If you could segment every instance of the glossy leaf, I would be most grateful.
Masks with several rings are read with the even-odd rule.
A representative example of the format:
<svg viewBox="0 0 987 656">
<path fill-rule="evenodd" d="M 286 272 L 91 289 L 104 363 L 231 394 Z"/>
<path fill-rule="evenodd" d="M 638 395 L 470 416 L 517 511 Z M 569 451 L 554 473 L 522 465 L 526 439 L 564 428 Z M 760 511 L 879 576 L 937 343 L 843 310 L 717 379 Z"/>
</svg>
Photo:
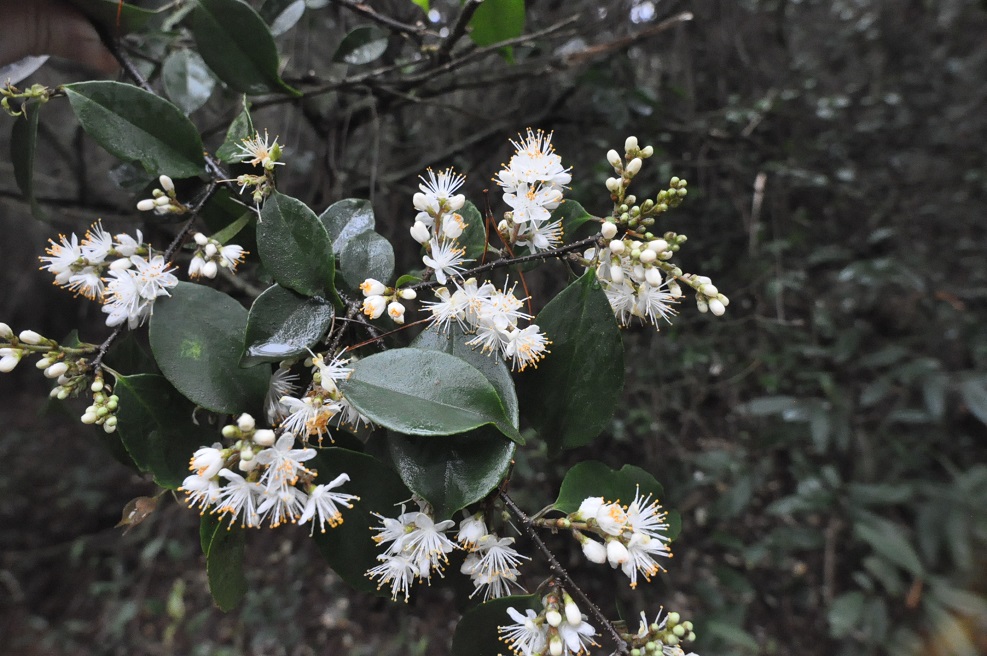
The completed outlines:
<svg viewBox="0 0 987 656">
<path fill-rule="evenodd" d="M 334 259 L 328 234 L 316 215 L 302 201 L 276 192 L 264 203 L 256 229 L 259 256 L 270 273 L 279 284 L 307 296 L 322 296 L 333 289 Z"/>
<path fill-rule="evenodd" d="M 30 205 L 32 216 L 40 220 L 46 220 L 46 214 L 38 204 L 36 199 L 34 185 L 34 166 L 36 153 L 37 135 L 40 111 L 40 104 L 36 102 L 27 102 L 22 115 L 14 119 L 10 142 L 10 151 L 16 183 Z"/>
<path fill-rule="evenodd" d="M 247 3 L 240 0 L 198 0 L 193 15 L 193 34 L 200 53 L 207 64 L 220 80 L 236 91 L 249 94 L 286 91 L 294 95 L 300 95 L 282 80 L 279 74 L 280 62 L 276 46 L 270 31 L 264 21 Z"/>
<path fill-rule="evenodd" d="M 114 392 L 119 396 L 118 433 L 133 462 L 143 471 L 150 472 L 158 485 L 175 490 L 189 474 L 188 463 L 191 456 L 199 447 L 215 442 L 215 433 L 204 424 L 197 426 L 193 421 L 195 405 L 182 396 L 163 376 L 150 374 L 117 377 Z"/>
<path fill-rule="evenodd" d="M 130 3 L 121 3 L 117 0 L 68 0 L 111 35 L 119 36 L 142 29 L 158 12 L 138 7 Z"/>
<path fill-rule="evenodd" d="M 520 36 L 523 32 L 525 24 L 525 5 L 524 0 L 485 0 L 475 12 L 470 22 L 470 36 L 474 43 L 481 47 L 491 45 L 498 42 Z"/>
<path fill-rule="evenodd" d="M 552 508 L 565 513 L 575 512 L 587 497 L 603 497 L 606 502 L 619 502 L 626 505 L 633 501 L 638 490 L 643 497 L 651 495 L 653 500 L 662 501 L 663 489 L 660 483 L 648 472 L 633 465 L 625 465 L 619 470 L 612 470 L 600 461 L 583 461 L 571 468 L 566 475 L 561 486 L 559 496 Z"/>
<path fill-rule="evenodd" d="M 328 483 L 341 473 L 346 473 L 351 478 L 338 490 L 361 497 L 351 509 L 340 507 L 344 523 L 334 528 L 327 528 L 325 534 L 315 529 L 314 538 L 320 552 L 335 572 L 345 581 L 357 590 L 371 592 L 376 590 L 376 584 L 365 576 L 365 572 L 380 563 L 375 558 L 381 551 L 372 538 L 377 533 L 369 528 L 381 522 L 372 512 L 394 518 L 401 512 L 400 504 L 410 498 L 411 494 L 393 471 L 368 455 L 336 447 L 318 450 L 317 457 L 305 464 L 319 473 L 315 483 Z M 380 594 L 390 594 L 386 590 Z"/>
<path fill-rule="evenodd" d="M 466 611 L 457 625 L 452 644 L 452 656 L 497 656 L 505 651 L 504 643 L 499 638 L 498 626 L 508 625 L 514 622 L 508 614 L 507 609 L 511 607 L 523 615 L 526 609 L 532 609 L 538 613 L 543 608 L 540 595 L 525 595 L 505 597 L 488 601 Z"/>
<path fill-rule="evenodd" d="M 261 17 L 269 26 L 273 36 L 278 36 L 287 32 L 299 21 L 304 14 L 306 7 L 305 0 L 267 0 L 260 9 L 259 13 Z"/>
<path fill-rule="evenodd" d="M 250 366 L 264 362 L 277 362 L 303 354 L 325 336 L 333 317 L 333 307 L 327 300 L 317 297 L 304 297 L 275 283 L 256 298 L 249 312 L 246 330 L 244 352 L 240 362 L 241 366 Z"/>
<path fill-rule="evenodd" d="M 106 81 L 92 81 L 65 85 L 65 90 L 74 111 L 84 130 L 107 151 L 123 160 L 140 162 L 146 171 L 155 176 L 165 174 L 175 178 L 195 177 L 204 171 L 203 146 L 197 129 L 175 105 L 151 93 L 131 85 Z"/>
<path fill-rule="evenodd" d="M 363 414 L 379 425 L 407 435 L 435 436 L 462 433 L 486 424 L 494 424 L 504 435 L 521 444 L 524 440 L 511 422 L 500 396 L 482 373 L 461 359 L 441 352 L 404 348 L 377 353 L 354 363 L 352 376 L 340 386 L 345 397 Z"/>
<path fill-rule="evenodd" d="M 354 29 L 343 39 L 333 56 L 333 62 L 345 63 L 353 65 L 360 65 L 369 63 L 379 58 L 386 51 L 388 43 L 388 33 L 381 29 L 373 26 L 367 26 Z"/>
<path fill-rule="evenodd" d="M 608 424 L 619 401 L 624 378 L 623 345 L 610 305 L 592 269 L 560 293 L 537 315 L 536 322 L 551 342 L 550 353 L 535 370 L 525 373 L 519 380 L 525 405 L 521 408 L 529 420 L 553 451 L 589 444 Z"/>
<path fill-rule="evenodd" d="M 162 297 L 156 301 L 150 324 L 150 344 L 155 357 L 165 377 L 190 401 L 212 411 L 230 414 L 250 412 L 259 417 L 271 373 L 268 367 L 238 368 L 243 348 L 247 311 L 229 296 L 206 286 L 181 282 L 172 291 L 172 298 Z"/>
<path fill-rule="evenodd" d="M 344 199 L 335 203 L 325 210 L 319 218 L 326 229 L 332 242 L 333 253 L 337 256 L 341 255 L 347 244 L 358 235 L 375 228 L 375 219 L 373 209 L 370 201 L 361 199 Z"/>
<path fill-rule="evenodd" d="M 583 230 L 585 234 L 580 236 L 589 236 L 590 232 L 589 229 L 594 223 L 598 229 L 599 224 L 595 222 L 595 217 L 589 214 L 582 205 L 577 202 L 570 200 L 566 200 L 552 212 L 551 221 L 561 220 L 565 242 L 571 242 L 577 240 L 576 236 L 586 224 L 592 224 Z"/>
<path fill-rule="evenodd" d="M 192 50 L 182 49 L 171 53 L 163 62 L 161 76 L 166 94 L 187 116 L 204 105 L 210 97 L 215 86 L 215 81 L 199 54 Z"/>
<path fill-rule="evenodd" d="M 411 0 L 414 4 L 418 6 L 427 14 L 430 8 L 430 0 Z"/>
<path fill-rule="evenodd" d="M 474 204 L 467 201 L 459 212 L 467 226 L 458 241 L 466 251 L 465 258 L 471 260 L 478 261 L 483 254 L 487 244 L 486 239 L 486 229 L 482 214 Z"/>
<path fill-rule="evenodd" d="M 221 521 L 213 515 L 203 515 L 200 525 L 200 542 L 205 546 L 208 542 L 208 548 L 204 549 L 206 557 L 206 568 L 210 591 L 218 608 L 227 612 L 239 605 L 247 591 L 247 582 L 244 574 L 245 532 L 239 525 Z"/>
<path fill-rule="evenodd" d="M 241 162 L 239 146 L 247 139 L 253 136 L 255 132 L 250 114 L 246 106 L 242 110 L 231 123 L 223 143 L 216 151 L 216 156 L 225 163 Z"/>
<path fill-rule="evenodd" d="M 358 235 L 348 242 L 340 257 L 340 271 L 345 282 L 353 289 L 357 289 L 362 282 L 368 278 L 373 278 L 385 283 L 389 281 L 394 271 L 394 253 L 393 248 L 388 240 L 374 231 L 367 231 Z"/>
</svg>

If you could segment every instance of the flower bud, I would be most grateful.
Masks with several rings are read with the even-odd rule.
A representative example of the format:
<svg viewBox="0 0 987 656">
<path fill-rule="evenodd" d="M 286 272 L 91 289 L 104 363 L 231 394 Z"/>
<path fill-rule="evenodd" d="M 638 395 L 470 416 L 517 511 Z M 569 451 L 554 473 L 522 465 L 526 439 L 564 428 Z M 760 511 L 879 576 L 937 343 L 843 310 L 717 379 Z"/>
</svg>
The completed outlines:
<svg viewBox="0 0 987 656">
<path fill-rule="evenodd" d="M 609 245 L 609 249 L 613 254 L 618 255 L 622 254 L 625 250 L 625 243 L 621 240 L 613 240 Z"/>
<path fill-rule="evenodd" d="M 654 148 L 649 145 L 641 149 L 641 156 L 644 158 L 650 158 L 654 153 Z"/>
<path fill-rule="evenodd" d="M 94 424 L 96 422 L 97 418 L 96 414 L 92 412 L 88 411 L 82 415 L 80 420 L 83 424 L 90 425 Z"/>
<path fill-rule="evenodd" d="M 238 436 L 238 428 L 234 425 L 227 425 L 222 428 L 221 432 L 222 436 L 228 439 L 231 439 Z"/>
<path fill-rule="evenodd" d="M 697 303 L 697 308 L 700 313 L 705 313 L 709 311 L 709 306 L 707 302 L 701 298 L 697 297 L 696 301 Z"/>
<path fill-rule="evenodd" d="M 274 445 L 276 439 L 274 431 L 270 429 L 258 429 L 252 437 L 253 441 L 260 446 L 268 447 Z"/>
<path fill-rule="evenodd" d="M 605 184 L 608 190 L 612 193 L 617 193 L 621 187 L 621 183 L 619 179 L 610 177 L 606 180 Z"/>
<path fill-rule="evenodd" d="M 42 370 L 47 369 L 54 362 L 46 357 L 38 360 L 35 365 L 37 369 Z"/>
<path fill-rule="evenodd" d="M 201 272 L 201 276 L 211 279 L 215 278 L 218 272 L 218 266 L 216 262 L 211 260 L 205 263 L 202 267 Z"/>
<path fill-rule="evenodd" d="M 565 612 L 566 620 L 570 625 L 578 627 L 582 622 L 582 614 L 579 608 L 567 593 L 565 596 Z"/>
<path fill-rule="evenodd" d="M 171 204 L 171 199 L 166 196 L 159 196 L 153 201 L 156 208 L 166 207 Z"/>
<path fill-rule="evenodd" d="M 660 239 L 651 241 L 648 245 L 648 249 L 658 254 L 668 250 L 669 246 L 667 241 L 663 239 Z"/>
<path fill-rule="evenodd" d="M 20 332 L 18 338 L 20 341 L 30 345 L 38 345 L 44 338 L 36 332 L 31 330 L 25 330 Z"/>
<path fill-rule="evenodd" d="M 169 176 L 165 175 L 161 175 L 159 178 L 159 182 L 161 186 L 162 190 L 168 193 L 173 192 L 175 188 L 172 180 Z"/>
<path fill-rule="evenodd" d="M 708 301 L 709 312 L 716 316 L 722 316 L 725 312 L 726 309 L 723 303 L 717 298 L 713 298 Z"/>
<path fill-rule="evenodd" d="M 611 280 L 615 283 L 620 284 L 624 279 L 624 275 L 623 270 L 621 266 L 617 264 L 612 264 L 609 271 Z"/>
<path fill-rule="evenodd" d="M 245 432 L 249 432 L 255 429 L 255 420 L 251 415 L 247 413 L 242 413 L 237 420 L 237 425 L 240 430 Z"/>
<path fill-rule="evenodd" d="M 601 232 L 602 236 L 606 239 L 613 239 L 617 232 L 617 226 L 613 222 L 609 221 L 604 221 L 601 227 Z"/>
<path fill-rule="evenodd" d="M 630 556 L 626 546 L 618 540 L 614 539 L 608 541 L 606 546 L 607 558 L 612 568 L 615 568 L 622 565 L 629 560 Z"/>
<path fill-rule="evenodd" d="M 405 300 L 413 300 L 417 298 L 417 294 L 415 290 L 410 288 L 406 288 L 398 291 L 398 296 Z"/>
<path fill-rule="evenodd" d="M 368 278 L 358 286 L 365 297 L 383 295 L 387 289 L 386 285 L 375 279 L 371 278 Z"/>
<path fill-rule="evenodd" d="M 7 324 L 0 322 L 0 338 L 7 339 L 11 338 L 13 336 L 13 332 L 11 328 Z"/>
<path fill-rule="evenodd" d="M 716 297 L 718 293 L 718 289 L 714 285 L 710 284 L 705 284 L 700 287 L 699 291 L 703 294 L 710 297 Z"/>
<path fill-rule="evenodd" d="M 626 153 L 632 153 L 638 149 L 639 147 L 637 138 L 634 136 L 628 136 L 625 141 L 624 148 Z"/>
<path fill-rule="evenodd" d="M 449 239 L 457 239 L 462 235 L 466 225 L 460 215 L 456 214 L 446 216 L 442 223 L 442 231 L 444 236 Z"/>
<path fill-rule="evenodd" d="M 119 258 L 110 263 L 109 268 L 110 271 L 120 271 L 128 269 L 134 264 L 129 258 L 125 257 L 123 258 Z"/>
<path fill-rule="evenodd" d="M 205 254 L 208 258 L 214 257 L 218 251 L 217 247 L 215 243 L 207 243 L 203 249 Z"/>
<path fill-rule="evenodd" d="M 106 420 L 103 425 L 104 432 L 108 434 L 112 434 L 116 430 L 117 424 L 117 418 L 114 416 Z"/>
<path fill-rule="evenodd" d="M 237 467 L 243 472 L 249 472 L 257 468 L 258 463 L 256 459 L 252 457 L 253 453 L 249 450 L 241 451 L 241 457 Z M 249 453 L 251 457 L 247 458 L 243 456 Z"/>
<path fill-rule="evenodd" d="M 643 163 L 641 159 L 636 157 L 628 163 L 626 168 L 626 172 L 628 176 L 634 176 L 641 171 L 642 163 Z"/>
<path fill-rule="evenodd" d="M 198 255 L 195 255 L 191 260 L 189 266 L 189 271 L 188 273 L 190 278 L 194 278 L 199 277 L 205 264 L 205 260 Z"/>
<path fill-rule="evenodd" d="M 673 634 L 680 638 L 684 637 L 686 633 L 685 627 L 681 625 L 676 625 L 673 629 Z"/>
<path fill-rule="evenodd" d="M 206 246 L 209 242 L 209 238 L 201 232 L 197 232 L 193 238 L 196 244 L 200 246 Z"/>
<path fill-rule="evenodd" d="M 584 555 L 591 563 L 602 564 L 607 561 L 607 554 L 605 546 L 599 542 L 586 537 L 581 545 Z"/>
<path fill-rule="evenodd" d="M 362 312 L 371 319 L 376 319 L 380 317 L 386 309 L 387 303 L 385 297 L 378 295 L 366 297 L 362 305 Z"/>
<path fill-rule="evenodd" d="M 11 354 L 0 357 L 0 373 L 10 373 L 16 366 L 20 359 L 20 355 Z"/>
<path fill-rule="evenodd" d="M 394 301 L 388 304 L 387 309 L 388 314 L 395 323 L 403 324 L 404 322 L 405 307 L 400 302 Z"/>
<path fill-rule="evenodd" d="M 545 617 L 547 622 L 549 626 L 554 627 L 558 627 L 562 621 L 562 616 L 558 610 L 552 609 L 547 611 Z"/>
<path fill-rule="evenodd" d="M 642 252 L 641 252 L 639 257 L 641 262 L 645 264 L 649 264 L 655 261 L 657 257 L 656 252 L 650 249 L 646 249 Z"/>
<path fill-rule="evenodd" d="M 410 230 L 411 235 L 418 243 L 423 244 L 429 241 L 430 236 L 428 227 L 421 221 L 416 221 Z"/>
<path fill-rule="evenodd" d="M 622 160 L 620 156 L 616 150 L 612 149 L 607 152 L 607 160 L 615 169 L 619 169 L 622 164 Z"/>
<path fill-rule="evenodd" d="M 67 372 L 69 367 L 65 362 L 56 362 L 45 369 L 44 374 L 46 378 L 53 379 L 58 378 Z"/>
<path fill-rule="evenodd" d="M 661 286 L 663 282 L 663 278 L 659 269 L 653 267 L 645 270 L 645 279 L 650 286 L 655 287 Z"/>
<path fill-rule="evenodd" d="M 154 199 L 143 199 L 137 203 L 136 207 L 138 211 L 149 211 L 155 209 L 156 204 Z"/>
</svg>

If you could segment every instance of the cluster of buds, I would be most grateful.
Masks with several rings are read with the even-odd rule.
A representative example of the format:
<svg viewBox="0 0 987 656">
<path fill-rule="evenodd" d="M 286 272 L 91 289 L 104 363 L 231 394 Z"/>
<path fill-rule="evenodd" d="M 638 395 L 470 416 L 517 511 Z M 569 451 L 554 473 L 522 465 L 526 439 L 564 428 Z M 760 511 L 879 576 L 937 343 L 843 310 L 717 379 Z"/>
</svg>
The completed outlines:
<svg viewBox="0 0 987 656">
<path fill-rule="evenodd" d="M 54 90 L 38 83 L 22 91 L 8 82 L 5 86 L 0 86 L 0 107 L 12 117 L 18 117 L 24 115 L 29 100 L 35 99 L 42 104 L 47 102 L 51 97 Z M 10 105 L 11 100 L 22 100 L 20 107 L 16 109 Z"/>
<path fill-rule="evenodd" d="M 729 298 L 720 292 L 712 283 L 709 277 L 690 274 L 682 277 L 684 281 L 696 290 L 697 294 L 696 298 L 699 311 L 704 313 L 708 311 L 716 316 L 721 316 L 725 313 L 726 308 L 729 304 Z"/>
<path fill-rule="evenodd" d="M 63 400 L 79 392 L 87 384 L 90 367 L 84 356 L 95 351 L 97 347 L 90 344 L 80 344 L 76 346 L 61 346 L 54 340 L 47 338 L 32 330 L 24 330 L 15 336 L 11 328 L 5 323 L 0 323 L 0 373 L 8 373 L 14 369 L 23 357 L 32 354 L 42 354 L 35 366 L 44 372 L 44 377 L 58 382 L 49 395 L 53 398 Z"/>
<path fill-rule="evenodd" d="M 240 193 L 245 193 L 249 189 L 253 202 L 258 208 L 261 204 L 275 189 L 274 171 L 276 166 L 286 164 L 281 161 L 283 149 L 275 137 L 273 143 L 269 143 L 269 137 L 266 129 L 263 138 L 258 131 L 251 137 L 242 140 L 234 157 L 238 161 L 262 168 L 263 172 L 259 175 L 251 174 L 240 174 L 235 181 L 240 187 Z"/>
<path fill-rule="evenodd" d="M 220 268 L 226 269 L 233 273 L 241 262 L 247 253 L 241 246 L 233 244 L 224 245 L 218 241 L 208 237 L 202 233 L 196 233 L 193 238 L 196 245 L 196 249 L 189 266 L 189 278 L 196 278 L 200 276 L 211 279 L 215 278 Z"/>
<path fill-rule="evenodd" d="M 542 609 L 539 613 L 529 608 L 522 614 L 511 606 L 507 611 L 514 623 L 497 627 L 500 638 L 516 656 L 556 656 L 588 654 L 590 647 L 599 645 L 593 639 L 596 631 L 568 593 L 554 585 L 553 590 L 542 598 Z"/>
<path fill-rule="evenodd" d="M 189 211 L 189 207 L 177 200 L 175 188 L 173 180 L 168 175 L 159 175 L 159 182 L 162 187 L 153 189 L 152 198 L 140 200 L 137 204 L 138 211 L 153 211 L 157 214 L 175 214 L 179 215 L 184 214 Z"/>
<path fill-rule="evenodd" d="M 465 204 L 465 195 L 455 193 L 463 184 L 465 177 L 456 173 L 450 168 L 436 174 L 431 168 L 427 171 L 429 179 L 421 177 L 420 192 L 413 195 L 413 205 L 418 211 L 410 232 L 413 239 L 424 247 L 423 263 L 434 271 L 435 278 L 444 285 L 449 275 L 462 271 L 465 249 L 460 246 L 458 240 L 468 226 L 459 211 Z"/>
<path fill-rule="evenodd" d="M 81 418 L 82 423 L 89 425 L 100 425 L 106 433 L 112 433 L 116 430 L 117 424 L 116 413 L 118 409 L 119 397 L 112 393 L 111 387 L 104 382 L 101 375 L 98 373 L 90 388 L 93 393 L 93 403 L 85 411 Z"/>
<path fill-rule="evenodd" d="M 682 621 L 680 614 L 676 612 L 666 613 L 663 618 L 660 611 L 654 622 L 648 622 L 645 614 L 642 610 L 640 627 L 637 633 L 624 636 L 631 647 L 630 656 L 685 656 L 681 645 L 693 642 L 696 638 L 692 621 Z"/>
<path fill-rule="evenodd" d="M 32 330 L 25 330 L 16 335 L 7 323 L 0 323 L 0 373 L 10 373 L 25 355 L 56 344 Z"/>
<path fill-rule="evenodd" d="M 405 307 L 400 300 L 414 300 L 417 295 L 414 289 L 408 288 L 398 289 L 392 288 L 373 278 L 367 278 L 359 287 L 365 298 L 362 305 L 362 311 L 369 319 L 377 319 L 386 311 L 389 317 L 397 324 L 403 324 L 405 320 Z"/>
</svg>

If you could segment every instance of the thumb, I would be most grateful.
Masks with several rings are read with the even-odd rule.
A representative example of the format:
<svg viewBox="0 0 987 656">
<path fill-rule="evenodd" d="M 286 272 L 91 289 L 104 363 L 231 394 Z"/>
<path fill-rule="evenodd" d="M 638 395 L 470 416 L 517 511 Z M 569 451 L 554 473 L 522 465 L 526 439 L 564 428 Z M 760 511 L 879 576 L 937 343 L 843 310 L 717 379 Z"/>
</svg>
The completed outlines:
<svg viewBox="0 0 987 656">
<path fill-rule="evenodd" d="M 85 16 L 74 8 L 58 0 L 37 0 L 30 2 L 19 0 L 0 0 L 0 15 L 5 25 L 5 37 L 0 43 L 0 65 L 16 61 L 28 55 L 48 54 L 73 60 L 99 71 L 108 73 L 117 70 L 119 64 L 103 45 L 95 28 Z"/>
</svg>

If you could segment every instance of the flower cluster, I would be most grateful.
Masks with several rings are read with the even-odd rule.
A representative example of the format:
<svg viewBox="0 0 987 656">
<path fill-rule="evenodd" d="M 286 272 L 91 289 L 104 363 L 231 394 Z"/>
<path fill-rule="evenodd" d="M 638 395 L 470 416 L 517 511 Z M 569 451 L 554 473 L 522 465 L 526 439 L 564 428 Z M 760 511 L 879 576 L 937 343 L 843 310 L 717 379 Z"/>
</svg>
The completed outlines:
<svg viewBox="0 0 987 656">
<path fill-rule="evenodd" d="M 454 320 L 465 333 L 476 335 L 467 344 L 486 353 L 498 352 L 505 360 L 510 360 L 514 369 L 523 370 L 529 365 L 536 365 L 548 352 L 547 347 L 549 342 L 536 323 L 523 328 L 518 327 L 518 320 L 529 320 L 531 316 L 521 311 L 524 301 L 514 296 L 514 286 L 499 291 L 490 281 L 479 285 L 476 279 L 470 278 L 461 284 L 454 280 L 456 290 L 451 293 L 445 286 L 433 290 L 439 300 L 425 303 L 431 311 L 433 324 L 442 332 L 447 332 Z"/>
<path fill-rule="evenodd" d="M 263 137 L 258 131 L 251 137 L 243 139 L 237 147 L 237 151 L 233 156 L 233 160 L 261 167 L 263 172 L 259 175 L 249 174 L 240 174 L 235 181 L 240 187 L 240 193 L 244 193 L 249 189 L 253 201 L 258 211 L 261 203 L 275 190 L 274 170 L 276 166 L 285 164 L 281 159 L 284 150 L 275 137 L 273 143 L 269 142 L 269 133 L 265 130 Z"/>
<path fill-rule="evenodd" d="M 158 180 L 162 188 L 156 188 L 152 190 L 152 198 L 139 201 L 136 206 L 139 211 L 153 211 L 157 214 L 175 214 L 179 215 L 184 214 L 189 211 L 189 207 L 179 201 L 177 198 L 175 187 L 172 179 L 166 175 L 161 175 Z"/>
<path fill-rule="evenodd" d="M 233 244 L 224 245 L 218 241 L 210 238 L 202 233 L 197 233 L 192 237 L 197 246 L 189 266 L 189 278 L 196 278 L 200 276 L 211 279 L 215 278 L 220 268 L 227 269 L 231 272 L 235 272 L 236 268 L 242 261 L 247 253 L 241 246 Z"/>
<path fill-rule="evenodd" d="M 338 426 L 346 425 L 355 429 L 362 425 L 369 425 L 370 421 L 356 410 L 345 398 L 337 386 L 337 382 L 347 379 L 353 370 L 345 366 L 349 362 L 338 354 L 327 363 L 322 354 L 312 354 L 311 364 L 314 370 L 313 380 L 314 384 L 302 398 L 287 395 L 279 396 L 277 405 L 268 405 L 268 414 L 281 419 L 280 427 L 298 436 L 304 441 L 316 436 L 321 444 L 331 422 Z M 287 381 L 290 374 L 282 372 L 280 381 L 272 380 L 272 389 L 277 384 L 291 384 Z"/>
<path fill-rule="evenodd" d="M 369 319 L 377 319 L 386 311 L 389 317 L 397 324 L 404 324 L 406 307 L 400 300 L 414 300 L 417 296 L 415 290 L 410 288 L 396 289 L 387 286 L 383 283 L 373 278 L 368 278 L 359 286 L 365 298 L 362 305 L 362 311 Z"/>
<path fill-rule="evenodd" d="M 668 613 L 663 616 L 661 610 L 653 622 L 648 623 L 646 614 L 642 611 L 640 615 L 641 621 L 637 633 L 628 637 L 631 645 L 638 645 L 630 653 L 642 656 L 656 656 L 660 654 L 664 656 L 686 656 L 681 644 L 695 641 L 696 637 L 692 621 L 682 621 L 679 613 L 675 612 Z M 696 656 L 691 653 L 687 656 Z"/>
<path fill-rule="evenodd" d="M 332 491 L 350 480 L 347 474 L 341 474 L 327 484 L 315 485 L 314 480 L 319 473 L 302 465 L 316 456 L 315 450 L 310 448 L 294 449 L 295 435 L 285 431 L 279 438 L 271 429 L 257 429 L 253 417 L 242 413 L 235 424 L 224 426 L 222 433 L 224 437 L 236 441 L 230 448 L 219 443 L 198 449 L 190 459 L 190 469 L 193 473 L 184 480 L 180 489 L 185 492 L 188 505 L 220 515 L 229 515 L 231 525 L 238 521 L 243 527 L 260 527 L 266 520 L 272 529 L 286 523 L 303 524 L 312 520 L 312 533 L 317 524 L 324 533 L 327 523 L 331 528 L 340 525 L 343 520 L 339 507 L 353 508 L 351 502 L 360 498 L 350 494 Z M 231 470 L 234 463 L 241 473 Z"/>
<path fill-rule="evenodd" d="M 614 568 L 620 567 L 624 574 L 628 576 L 632 588 L 636 587 L 639 573 L 648 581 L 663 568 L 654 557 L 672 557 L 667 543 L 671 540 L 667 535 L 668 525 L 665 521 L 667 513 L 661 511 L 661 506 L 649 496 L 642 498 L 638 490 L 632 503 L 628 506 L 605 502 L 602 497 L 589 497 L 583 501 L 577 511 L 568 516 L 574 537 L 580 542 L 585 556 L 592 562 L 600 564 L 607 562 Z M 602 543 L 587 536 L 587 531 L 604 538 Z"/>
<path fill-rule="evenodd" d="M 667 276 L 655 263 L 659 258 L 672 256 L 664 239 L 653 240 L 647 243 L 629 239 L 612 239 L 608 244 L 602 247 L 596 255 L 596 267 L 597 275 L 613 311 L 621 325 L 627 326 L 633 317 L 644 319 L 658 327 L 661 320 L 668 322 L 676 312 L 673 306 L 682 294 L 680 287 L 673 276 Z M 611 222 L 604 222 L 601 232 L 604 238 L 615 233 L 616 225 Z M 588 251 L 587 256 L 592 257 L 593 253 Z"/>
<path fill-rule="evenodd" d="M 396 518 L 389 518 L 374 512 L 380 520 L 380 526 L 372 527 L 378 534 L 372 537 L 379 546 L 387 545 L 384 553 L 376 557 L 381 564 L 369 569 L 365 574 L 372 580 L 377 579 L 379 589 L 386 585 L 390 586 L 392 598 L 395 602 L 402 593 L 406 603 L 410 596 L 410 588 L 415 580 L 430 581 L 433 571 L 441 577 L 448 562 L 448 554 L 457 548 L 456 544 L 444 533 L 454 525 L 454 520 L 435 521 L 425 511 L 403 512 Z"/>
<path fill-rule="evenodd" d="M 440 284 L 445 284 L 449 276 L 462 271 L 466 251 L 459 243 L 459 238 L 468 227 L 459 211 L 465 204 L 465 195 L 455 193 L 463 184 L 464 176 L 455 173 L 450 168 L 437 173 L 428 168 L 428 179 L 421 177 L 420 192 L 414 195 L 413 203 L 418 212 L 410 232 L 413 238 L 425 248 L 426 254 L 422 257 L 423 263 L 434 271 L 434 275 Z"/>
<path fill-rule="evenodd" d="M 560 603 L 559 595 L 553 592 L 542 598 L 543 609 L 539 612 L 529 608 L 523 614 L 511 606 L 506 611 L 514 623 L 497 627 L 500 638 L 516 656 L 572 656 L 589 653 L 589 647 L 599 645 L 593 639 L 596 629 L 586 621 L 587 617 L 582 613 L 569 594 L 562 590 L 562 598 Z"/>
<path fill-rule="evenodd" d="M 498 231 L 505 244 L 527 247 L 531 253 L 549 250 L 560 245 L 562 241 L 562 231 L 561 220 L 551 221 L 551 212 L 563 202 L 563 191 L 571 181 L 570 169 L 562 166 L 561 159 L 551 144 L 552 134 L 541 131 L 533 131 L 529 128 L 526 135 L 512 142 L 515 152 L 510 161 L 497 175 L 495 180 L 504 191 L 504 202 L 512 208 L 498 226 Z"/>
<path fill-rule="evenodd" d="M 510 595 L 512 586 L 524 590 L 516 581 L 519 574 L 518 568 L 522 560 L 531 560 L 528 556 L 522 555 L 513 548 L 514 539 L 509 537 L 501 538 L 487 529 L 482 513 L 466 516 L 460 523 L 457 539 L 462 549 L 468 552 L 460 572 L 469 575 L 475 587 L 470 597 L 476 596 L 481 589 L 485 590 L 484 601 Z"/>
</svg>

